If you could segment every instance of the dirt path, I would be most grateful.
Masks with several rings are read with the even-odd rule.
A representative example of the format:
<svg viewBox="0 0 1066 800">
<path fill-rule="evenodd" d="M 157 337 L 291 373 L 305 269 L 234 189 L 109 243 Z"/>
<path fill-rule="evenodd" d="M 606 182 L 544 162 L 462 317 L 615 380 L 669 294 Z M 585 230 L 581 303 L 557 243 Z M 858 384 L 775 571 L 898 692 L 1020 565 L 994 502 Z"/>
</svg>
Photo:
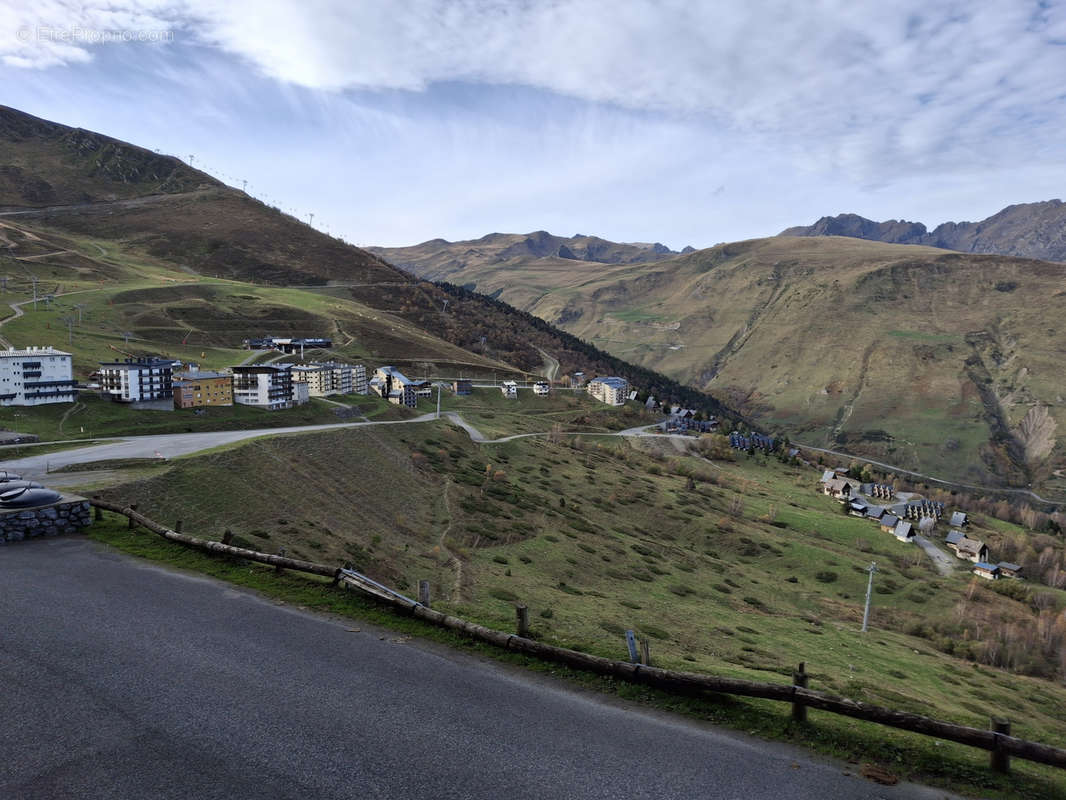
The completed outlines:
<svg viewBox="0 0 1066 800">
<path fill-rule="evenodd" d="M 915 535 L 915 541 L 932 561 L 935 567 L 941 576 L 945 576 L 949 575 L 954 571 L 955 563 L 955 559 L 942 551 L 930 541 L 919 535 Z"/>
<path fill-rule="evenodd" d="M 543 349 L 535 346 L 535 348 L 541 355 L 544 360 L 543 376 L 550 382 L 555 380 L 560 368 L 560 362 Z"/>
<path fill-rule="evenodd" d="M 440 535 L 438 543 L 441 554 L 446 557 L 446 566 L 452 567 L 455 571 L 451 600 L 456 603 L 462 599 L 463 570 L 462 561 L 446 547 L 446 539 L 456 524 L 456 518 L 450 496 L 450 490 L 452 486 L 452 480 L 447 479 L 443 496 L 445 508 L 449 516 L 449 522 Z"/>
</svg>

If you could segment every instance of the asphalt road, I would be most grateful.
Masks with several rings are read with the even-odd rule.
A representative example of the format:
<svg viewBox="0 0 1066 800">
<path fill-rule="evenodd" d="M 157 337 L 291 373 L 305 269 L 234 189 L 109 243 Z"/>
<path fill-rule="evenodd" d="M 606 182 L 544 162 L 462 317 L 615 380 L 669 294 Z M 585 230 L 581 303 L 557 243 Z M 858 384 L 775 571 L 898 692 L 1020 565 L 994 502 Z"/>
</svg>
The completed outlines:
<svg viewBox="0 0 1066 800">
<path fill-rule="evenodd" d="M 216 798 L 508 798 L 774 798 L 943 798 L 945 793 L 911 785 L 884 787 L 845 773 L 849 767 L 810 757 L 791 748 L 757 741 L 574 690 L 550 680 L 444 648 L 285 606 L 205 578 L 162 570 L 74 536 L 0 546 L 0 710 L 0 796 L 9 800 Z"/>
</svg>

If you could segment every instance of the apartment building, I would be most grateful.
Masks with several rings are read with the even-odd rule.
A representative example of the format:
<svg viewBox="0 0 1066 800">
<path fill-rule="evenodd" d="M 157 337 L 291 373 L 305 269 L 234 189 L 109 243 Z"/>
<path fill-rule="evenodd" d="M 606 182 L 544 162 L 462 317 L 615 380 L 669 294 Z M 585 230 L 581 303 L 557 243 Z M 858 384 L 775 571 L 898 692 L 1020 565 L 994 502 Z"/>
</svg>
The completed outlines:
<svg viewBox="0 0 1066 800">
<path fill-rule="evenodd" d="M 100 369 L 102 391 L 117 402 L 144 402 L 168 399 L 173 398 L 173 370 L 176 363 L 169 359 L 147 357 L 115 362 L 101 362 Z"/>
<path fill-rule="evenodd" d="M 369 384 L 372 391 L 392 403 L 413 408 L 417 406 L 417 385 L 391 365 L 377 368 Z"/>
<path fill-rule="evenodd" d="M 22 350 L 12 348 L 0 352 L 0 406 L 26 406 L 65 402 L 73 402 L 76 398 L 75 382 L 72 375 L 72 359 L 70 354 L 48 347 L 30 347 Z"/>
<path fill-rule="evenodd" d="M 292 369 L 289 365 L 262 364 L 237 366 L 233 367 L 233 398 L 235 403 L 254 406 L 272 410 L 291 408 L 293 404 Z"/>
<path fill-rule="evenodd" d="M 596 399 L 610 405 L 624 405 L 629 391 L 629 383 L 623 378 L 611 376 L 612 377 L 599 377 L 592 380 L 588 383 L 587 392 Z"/>
<path fill-rule="evenodd" d="M 207 372 L 199 371 L 175 375 L 173 381 L 173 396 L 175 408 L 194 408 L 212 406 L 232 406 L 234 401 L 233 396 L 233 377 L 230 373 Z"/>
<path fill-rule="evenodd" d="M 550 392 L 550 383 L 543 381 L 538 381 L 533 384 L 533 392 L 535 396 L 547 396 Z"/>
<path fill-rule="evenodd" d="M 333 362 L 311 362 L 313 363 L 295 365 L 292 369 L 292 378 L 294 382 L 306 383 L 310 397 L 322 397 L 339 394 L 367 393 L 366 367 L 362 365 L 352 365 Z"/>
</svg>

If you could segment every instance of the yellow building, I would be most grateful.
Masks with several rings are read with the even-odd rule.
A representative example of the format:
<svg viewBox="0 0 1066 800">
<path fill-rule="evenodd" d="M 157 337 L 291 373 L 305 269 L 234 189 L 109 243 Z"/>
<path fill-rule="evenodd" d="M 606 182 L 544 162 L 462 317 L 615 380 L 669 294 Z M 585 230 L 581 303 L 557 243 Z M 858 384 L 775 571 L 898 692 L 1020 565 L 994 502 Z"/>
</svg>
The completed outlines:
<svg viewBox="0 0 1066 800">
<path fill-rule="evenodd" d="M 233 406 L 233 376 L 225 373 L 199 372 L 192 374 L 175 375 L 173 382 L 173 390 L 174 404 L 176 408 L 190 408 L 210 406 Z"/>
</svg>

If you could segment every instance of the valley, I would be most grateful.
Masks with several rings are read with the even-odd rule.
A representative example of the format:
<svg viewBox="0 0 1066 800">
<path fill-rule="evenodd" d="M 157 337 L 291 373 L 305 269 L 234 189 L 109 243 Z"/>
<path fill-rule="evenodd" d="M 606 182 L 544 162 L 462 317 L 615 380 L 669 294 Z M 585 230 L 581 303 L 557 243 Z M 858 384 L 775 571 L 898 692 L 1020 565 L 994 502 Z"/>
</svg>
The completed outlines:
<svg viewBox="0 0 1066 800">
<path fill-rule="evenodd" d="M 1058 430 L 1066 421 L 1060 366 L 1066 358 L 1066 333 L 1051 310 L 1066 283 L 1066 265 L 1005 256 L 959 254 L 922 246 L 886 244 L 842 237 L 780 237 L 727 244 L 650 263 L 609 265 L 587 262 L 566 270 L 554 259 L 470 264 L 453 273 L 444 267 L 456 258 L 449 249 L 440 249 L 433 264 L 423 255 L 419 270 L 457 282 L 469 281 L 625 359 L 656 369 L 709 392 L 763 425 L 811 445 L 845 450 L 912 470 L 982 485 L 1053 487 L 1066 455 Z"/>
</svg>

